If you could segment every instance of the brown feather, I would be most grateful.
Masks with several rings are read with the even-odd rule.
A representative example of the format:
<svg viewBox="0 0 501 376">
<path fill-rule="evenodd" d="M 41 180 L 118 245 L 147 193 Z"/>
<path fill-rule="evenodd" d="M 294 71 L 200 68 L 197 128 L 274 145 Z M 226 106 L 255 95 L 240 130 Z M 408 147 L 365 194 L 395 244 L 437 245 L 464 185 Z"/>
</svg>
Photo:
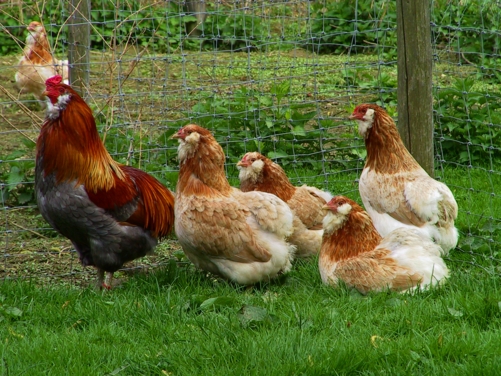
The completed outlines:
<svg viewBox="0 0 501 376">
<path fill-rule="evenodd" d="M 250 178 L 241 178 L 240 187 L 243 192 L 254 191 L 260 191 L 273 194 L 285 201 L 309 230 L 321 229 L 321 225 L 324 214 L 321 207 L 327 202 L 305 186 L 299 187 L 295 187 L 290 181 L 282 167 L 263 155 L 257 152 L 249 152 L 243 157 L 242 161 L 260 160 L 264 163 L 263 167 L 256 179 Z"/>
<path fill-rule="evenodd" d="M 395 123 L 391 117 L 379 106 L 372 104 L 366 104 L 366 109 L 370 108 L 375 111 L 373 125 L 368 131 L 365 139 L 365 143 L 367 151 L 367 158 L 365 166 L 379 173 L 386 173 L 391 174 L 403 171 L 410 171 L 422 168 L 406 148 L 402 141 Z"/>
<path fill-rule="evenodd" d="M 150 175 L 138 169 L 120 164 L 113 160 L 100 139 L 92 112 L 88 105 L 70 86 L 60 83 L 60 85 L 71 97 L 65 108 L 61 110 L 58 117 L 53 120 L 49 115 L 43 125 L 37 143 L 37 160 L 42 156 L 45 176 L 55 172 L 57 183 L 75 181 L 76 185 L 83 185 L 91 201 L 98 206 L 107 210 L 113 210 L 126 204 L 140 197 L 137 209 L 126 222 L 151 230 L 153 236 L 158 237 L 166 236 L 173 227 L 174 219 L 174 198 L 171 192 Z"/>
<path fill-rule="evenodd" d="M 231 191 L 231 187 L 225 176 L 224 168 L 225 156 L 221 147 L 215 140 L 209 131 L 197 125 L 191 124 L 184 127 L 185 130 L 198 133 L 202 136 L 199 142 L 198 151 L 196 156 L 187 158 L 180 162 L 180 171 L 176 191 L 182 191 L 186 194 L 211 194 L 211 191 L 202 186 L 210 187 L 217 191 L 222 195 L 229 196 Z M 196 180 L 191 179 L 193 175 L 198 180 L 204 184 L 199 185 Z M 205 158 L 202 164 L 201 158 Z"/>
<path fill-rule="evenodd" d="M 378 247 L 383 239 L 376 230 L 368 214 L 355 202 L 345 197 L 339 196 L 332 200 L 326 206 L 334 211 L 336 203 L 348 203 L 352 208 L 342 222 L 336 222 L 337 226 L 331 231 L 325 230 L 319 260 L 320 273 L 328 273 L 328 270 L 334 270 L 332 275 L 324 275 L 331 284 L 336 285 L 338 280 L 344 281 L 347 285 L 355 288 L 364 294 L 370 291 L 379 291 L 385 288 L 390 288 L 397 291 L 405 290 L 417 285 L 422 280 L 422 276 L 406 267 L 400 265 L 391 255 L 391 251 L 385 248 Z"/>
<path fill-rule="evenodd" d="M 422 277 L 416 273 L 410 274 L 408 269 L 398 265 L 396 261 L 390 257 L 390 251 L 386 249 L 379 249 L 364 253 L 364 258 L 348 259 L 340 262 L 336 268 L 336 273 L 340 279 L 344 281 L 347 285 L 355 287 L 359 291 L 364 294 L 374 290 L 381 290 L 387 288 L 397 291 L 405 290 L 416 285 L 421 281 Z"/>
<path fill-rule="evenodd" d="M 50 46 L 47 37 L 46 33 L 45 28 L 41 27 L 43 31 L 39 35 L 29 30 L 28 32 L 31 33 L 34 38 L 35 43 L 31 46 L 27 45 L 24 51 L 25 56 L 27 60 L 33 64 L 38 65 L 45 65 L 54 64 L 54 59 L 52 55 Z M 42 26 L 39 22 L 34 21 L 30 23 L 29 27 L 34 29 L 34 28 Z"/>
<path fill-rule="evenodd" d="M 240 188 L 243 192 L 254 191 L 260 191 L 270 193 L 275 195 L 287 203 L 294 194 L 297 188 L 291 184 L 285 172 L 282 167 L 272 161 L 268 158 L 259 153 L 252 153 L 256 158 L 262 160 L 264 164 L 261 174 L 255 182 L 248 180 L 241 182 L 241 186 Z"/>
<path fill-rule="evenodd" d="M 359 205 L 354 202 L 350 201 L 350 205 L 352 205 L 352 211 L 349 216 L 343 227 L 331 234 L 324 232 L 321 253 L 327 254 L 328 259 L 334 262 L 354 257 L 359 254 L 371 251 L 381 242 L 382 238 L 377 231 L 368 215 Z"/>
<path fill-rule="evenodd" d="M 37 157 L 40 153 L 44 153 L 44 160 L 45 174 L 47 175 L 55 171 L 57 182 L 77 180 L 77 184 L 83 184 L 88 191 L 95 192 L 99 190 L 108 190 L 115 186 L 117 178 L 123 181 L 125 177 L 118 163 L 113 160 L 105 148 L 99 136 L 91 109 L 75 91 L 69 86 L 61 83 L 60 85 L 71 95 L 71 99 L 64 111 L 61 111 L 60 116 L 55 120 L 47 118 L 42 127 L 37 144 Z"/>
</svg>

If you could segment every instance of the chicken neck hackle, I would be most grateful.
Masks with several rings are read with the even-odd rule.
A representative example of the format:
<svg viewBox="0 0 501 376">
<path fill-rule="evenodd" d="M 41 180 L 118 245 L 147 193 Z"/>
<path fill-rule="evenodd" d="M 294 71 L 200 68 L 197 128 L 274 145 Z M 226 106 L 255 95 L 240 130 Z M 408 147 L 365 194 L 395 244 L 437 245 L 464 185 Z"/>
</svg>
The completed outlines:
<svg viewBox="0 0 501 376">
<path fill-rule="evenodd" d="M 248 152 L 236 165 L 243 167 L 240 171 L 239 175 L 241 183 L 240 189 L 244 192 L 253 191 L 260 191 L 273 194 L 287 202 L 294 196 L 296 189 L 291 183 L 282 167 L 263 155 L 257 152 Z"/>
<path fill-rule="evenodd" d="M 370 218 L 360 205 L 353 201 L 343 196 L 336 196 L 324 206 L 324 210 L 330 210 L 323 220 L 324 228 L 324 233 L 321 253 L 325 253 L 329 250 L 335 249 L 335 252 L 329 252 L 329 256 L 332 261 L 338 261 L 348 259 L 362 253 L 371 251 L 380 243 L 382 238 L 375 228 Z"/>
<path fill-rule="evenodd" d="M 181 191 L 185 194 L 206 195 L 210 195 L 215 193 L 214 191 L 226 196 L 230 195 L 232 188 L 227 180 L 224 167 L 225 159 L 225 155 L 222 148 L 211 133 L 206 129 L 194 124 L 190 124 L 183 127 L 176 133 L 171 138 L 179 140 L 178 152 L 180 165 L 179 176 L 176 191 Z"/>
<path fill-rule="evenodd" d="M 358 120 L 359 124 L 359 134 L 364 137 L 367 153 L 367 157 L 365 167 L 381 173 L 391 173 L 421 169 L 420 166 L 404 145 L 394 121 L 384 109 L 377 105 L 373 104 L 363 104 L 356 107 L 350 119 Z"/>
</svg>

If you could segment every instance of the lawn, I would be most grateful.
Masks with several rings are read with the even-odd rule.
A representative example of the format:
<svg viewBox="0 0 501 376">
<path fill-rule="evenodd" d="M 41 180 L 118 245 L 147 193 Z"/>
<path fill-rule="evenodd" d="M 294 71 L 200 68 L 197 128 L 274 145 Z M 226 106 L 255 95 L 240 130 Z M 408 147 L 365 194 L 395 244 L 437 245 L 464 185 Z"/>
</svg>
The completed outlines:
<svg viewBox="0 0 501 376">
<path fill-rule="evenodd" d="M 89 282 L 95 272 L 88 270 L 75 283 L 68 279 L 36 275 L 36 269 L 32 278 L 5 280 L 0 285 L 0 311 L 2 350 L 1 374 L 31 374 L 113 375 L 262 374 L 432 374 L 493 375 L 498 373 L 501 341 L 501 292 L 499 280 L 499 237 L 489 230 L 489 217 L 500 218 L 498 198 L 488 194 L 501 178 L 477 169 L 445 168 L 441 177 L 449 183 L 461 209 L 457 224 L 461 232 L 460 248 L 452 252 L 447 261 L 452 273 L 448 283 L 441 289 L 404 295 L 388 292 L 363 296 L 344 287 L 336 289 L 321 285 L 316 259 L 297 261 L 291 273 L 274 282 L 248 288 L 237 286 L 195 269 L 176 248 L 175 238 L 160 245 L 161 266 L 144 273 L 121 277 L 122 283 L 111 291 L 96 291 Z M 359 199 L 353 174 L 344 181 L 332 181 L 330 189 Z M 46 270 L 50 275 L 52 263 L 46 261 Z"/>
<path fill-rule="evenodd" d="M 301 374 L 430 374 L 495 375 L 499 371 L 501 337 L 500 316 L 501 295 L 499 278 L 475 268 L 459 268 L 451 263 L 452 275 L 448 284 L 441 289 L 412 295 L 385 293 L 363 296 L 343 288 L 335 290 L 321 284 L 315 260 L 298 262 L 291 273 L 279 281 L 250 288 L 241 288 L 203 274 L 188 264 L 179 265 L 174 261 L 150 275 L 131 278 L 111 292 L 98 292 L 90 288 L 67 287 L 55 284 L 42 287 L 26 280 L 0 283 L 2 352 L 1 373 L 8 375 L 28 374 L 75 375 L 103 374 L 114 375 L 193 375 L 264 374 L 268 375 Z"/>
</svg>

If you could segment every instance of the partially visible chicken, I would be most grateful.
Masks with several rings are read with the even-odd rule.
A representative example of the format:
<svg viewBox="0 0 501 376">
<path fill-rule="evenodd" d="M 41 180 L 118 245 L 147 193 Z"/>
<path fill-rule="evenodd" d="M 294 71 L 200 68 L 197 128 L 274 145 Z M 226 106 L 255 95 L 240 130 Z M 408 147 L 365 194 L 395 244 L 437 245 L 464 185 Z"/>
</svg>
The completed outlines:
<svg viewBox="0 0 501 376">
<path fill-rule="evenodd" d="M 63 76 L 64 83 L 68 85 L 68 60 L 61 61 L 54 58 L 49 44 L 44 26 L 40 22 L 32 21 L 27 28 L 28 32 L 24 53 L 19 62 L 18 70 L 15 75 L 16 86 L 21 93 L 32 93 L 44 109 L 46 107 L 44 91 L 45 91 L 45 81 L 49 78 L 58 74 Z"/>
<path fill-rule="evenodd" d="M 230 186 L 226 178 L 224 166 L 225 158 L 223 150 L 209 131 L 197 125 L 190 124 L 181 129 L 171 137 L 179 140 L 178 155 L 180 163 L 180 170 L 176 191 L 175 214 L 175 228 L 178 239 L 186 255 L 197 267 L 244 285 L 248 285 L 274 278 L 279 274 L 290 270 L 295 248 L 285 240 L 292 232 L 293 215 L 287 204 L 274 195 L 261 192 L 243 192 Z"/>
<path fill-rule="evenodd" d="M 359 182 L 359 189 L 362 200 L 378 231 L 383 237 L 398 227 L 415 228 L 432 239 L 442 247 L 443 255 L 447 255 L 458 243 L 458 232 L 454 225 L 458 212 L 458 206 L 451 191 L 446 185 L 431 178 L 420 166 L 404 146 L 393 119 L 379 106 L 372 104 L 363 104 L 356 107 L 350 118 L 357 121 L 360 135 L 364 137 L 367 151 L 367 160 Z"/>
<path fill-rule="evenodd" d="M 268 192 L 275 195 L 287 203 L 294 213 L 294 232 L 289 238 L 290 242 L 297 246 L 297 257 L 307 257 L 318 253 L 321 245 L 323 230 L 321 230 L 322 222 L 325 213 L 322 210 L 322 206 L 332 198 L 331 194 L 316 188 L 305 185 L 298 187 L 292 186 L 283 168 L 258 152 L 249 152 L 236 164 L 239 171 L 240 187 L 243 192 L 256 191 Z"/>
<path fill-rule="evenodd" d="M 341 280 L 348 286 L 356 289 L 363 294 L 373 291 L 377 292 L 387 289 L 404 292 L 417 288 L 426 289 L 431 286 L 443 283 L 448 276 L 448 269 L 440 256 L 441 248 L 427 237 L 415 229 L 409 228 L 398 228 L 382 238 L 376 230 L 368 214 L 357 203 L 343 196 L 336 196 L 324 206 L 329 211 L 323 221 L 324 231 L 323 241 L 319 259 L 319 268 L 322 280 L 326 284 L 334 286 Z"/>
<path fill-rule="evenodd" d="M 113 275 L 123 264 L 152 252 L 157 243 L 157 239 L 166 236 L 174 226 L 174 198 L 171 192 L 152 176 L 136 168 L 122 165 L 114 161 L 105 148 L 99 136 L 91 109 L 71 87 L 62 83 L 62 76 L 55 76 L 46 81 L 46 94 L 49 99 L 46 118 L 37 141 L 36 150 L 35 190 L 39 209 L 43 217 L 57 231 L 71 240 L 84 266 L 91 265 L 98 269 L 98 285 L 110 289 Z"/>
</svg>

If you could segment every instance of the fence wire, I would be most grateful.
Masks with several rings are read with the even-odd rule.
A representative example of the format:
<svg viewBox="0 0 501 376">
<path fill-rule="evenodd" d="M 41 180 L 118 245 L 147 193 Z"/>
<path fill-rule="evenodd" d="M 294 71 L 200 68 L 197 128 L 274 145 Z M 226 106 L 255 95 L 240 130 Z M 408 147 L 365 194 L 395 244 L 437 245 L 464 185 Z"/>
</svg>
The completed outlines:
<svg viewBox="0 0 501 376">
<path fill-rule="evenodd" d="M 348 116 L 356 104 L 372 102 L 382 105 L 396 118 L 397 53 L 396 48 L 396 11 L 394 2 L 381 0 L 267 1 L 118 1 L 92 0 L 90 18 L 90 81 L 85 95 L 94 112 L 100 133 L 109 151 L 117 161 L 141 168 L 154 175 L 174 191 L 177 177 L 176 144 L 168 139 L 176 129 L 188 123 L 197 123 L 212 130 L 227 154 L 227 175 L 232 185 L 238 186 L 236 163 L 246 151 L 258 150 L 283 165 L 294 184 L 310 184 L 359 200 L 357 181 L 364 164 L 365 148 Z M 500 201 L 497 190 L 500 185 L 501 135 L 499 46 L 500 42 L 500 2 L 479 0 L 436 0 L 431 2 L 434 73 L 433 77 L 436 177 L 450 186 L 460 204 L 458 224 L 461 234 L 459 247 L 448 260 L 462 268 L 500 273 Z M 35 278 L 45 281 L 87 282 L 89 274 L 80 265 L 69 241 L 58 236 L 39 215 L 33 196 L 34 144 L 45 114 L 32 95 L 20 93 L 14 84 L 14 76 L 27 37 L 26 26 L 32 21 L 43 21 L 55 56 L 66 60 L 71 42 L 68 31 L 69 4 L 50 0 L 40 2 L 3 2 L 0 6 L 1 39 L 0 94 L 1 109 L 0 136 L 0 233 L 2 237 L 0 261 L 0 278 Z M 130 268 L 148 268 L 162 265 L 180 249 L 173 237 L 160 245 L 157 257 L 137 261 Z"/>
</svg>

